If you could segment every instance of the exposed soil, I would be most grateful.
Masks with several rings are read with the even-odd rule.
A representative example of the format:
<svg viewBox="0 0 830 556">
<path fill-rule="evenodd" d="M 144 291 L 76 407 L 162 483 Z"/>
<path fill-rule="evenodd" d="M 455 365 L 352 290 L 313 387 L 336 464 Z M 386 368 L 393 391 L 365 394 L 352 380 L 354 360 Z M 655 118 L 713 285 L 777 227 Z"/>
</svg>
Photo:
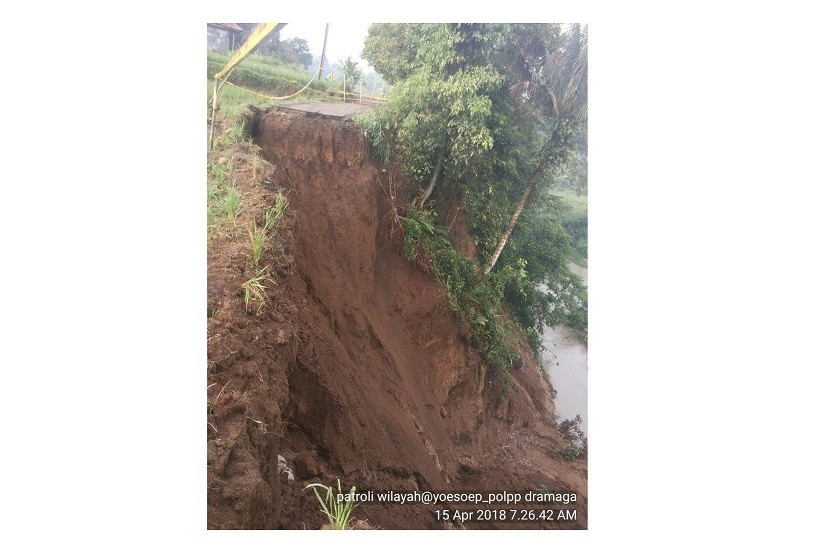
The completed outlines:
<svg viewBox="0 0 830 556">
<path fill-rule="evenodd" d="M 319 528 L 326 522 L 312 493 L 301 489 L 310 482 L 355 485 L 361 490 L 456 490 L 525 492 L 540 489 L 578 492 L 578 521 L 485 525 L 506 528 L 585 528 L 587 524 L 587 472 L 584 462 L 566 463 L 557 453 L 565 444 L 553 421 L 553 402 L 541 370 L 525 344 L 518 345 L 524 358 L 514 369 L 512 390 L 501 400 L 486 379 L 486 366 L 471 346 L 464 327 L 449 309 L 434 278 L 403 257 L 401 235 L 395 232 L 390 192 L 406 192 L 405 180 L 392 180 L 371 161 L 366 140 L 351 121 L 275 109 L 256 115 L 252 128 L 273 183 L 236 181 L 247 203 L 241 226 L 268 207 L 278 186 L 289 192 L 291 212 L 262 261 L 273 269 L 269 299 L 257 316 L 255 308 L 245 309 L 241 285 L 252 273 L 247 232 L 236 238 L 221 238 L 208 250 L 208 311 L 209 403 L 224 389 L 208 416 L 208 527 L 213 528 Z M 361 504 L 353 514 L 368 527 L 386 529 L 440 528 L 433 511 L 447 506 Z M 466 252 L 474 248 L 460 215 L 452 231 Z M 296 480 L 279 471 L 278 455 L 284 456 Z"/>
<path fill-rule="evenodd" d="M 242 283 L 252 277 L 254 272 L 248 230 L 255 219 L 261 227 L 264 210 L 273 205 L 275 190 L 265 179 L 273 174 L 273 166 L 261 159 L 258 147 L 243 144 L 228 150 L 215 151 L 209 156 L 214 160 L 234 162 L 233 181 L 244 198 L 242 214 L 210 236 L 208 252 L 208 421 L 208 527 L 213 528 L 276 528 L 280 498 L 280 483 L 277 458 L 284 427 L 281 416 L 288 400 L 288 370 L 297 353 L 297 311 L 289 291 L 292 260 L 289 254 L 293 241 L 290 226 L 284 225 L 269 241 L 259 263 L 270 273 L 268 301 L 261 306 L 253 301 L 246 307 L 243 296 Z M 284 220 L 291 222 L 294 214 L 288 214 Z"/>
</svg>

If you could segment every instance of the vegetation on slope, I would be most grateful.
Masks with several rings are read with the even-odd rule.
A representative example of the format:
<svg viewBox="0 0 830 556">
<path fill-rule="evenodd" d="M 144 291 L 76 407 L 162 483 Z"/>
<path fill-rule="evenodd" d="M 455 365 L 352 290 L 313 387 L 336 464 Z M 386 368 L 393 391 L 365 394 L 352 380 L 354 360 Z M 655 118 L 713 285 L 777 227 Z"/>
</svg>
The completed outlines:
<svg viewBox="0 0 830 556">
<path fill-rule="evenodd" d="M 232 70 L 229 81 L 234 84 L 270 96 L 285 96 L 296 92 L 306 85 L 312 77 L 308 72 L 299 66 L 288 65 L 272 57 L 251 54 Z M 342 83 L 324 79 L 314 80 L 300 98 L 309 99 L 319 99 L 328 97 L 329 92 L 334 93 L 342 89 Z M 214 52 L 207 52 L 207 79 L 212 83 L 213 76 L 225 66 L 230 59 L 230 55 Z M 232 88 L 226 85 L 223 89 Z"/>
<path fill-rule="evenodd" d="M 407 257 L 427 261 L 446 288 L 449 298 L 473 330 L 473 342 L 506 381 L 516 356 L 511 347 L 510 330 L 516 325 L 538 351 L 543 325 L 569 324 L 587 340 L 587 293 L 580 279 L 569 270 L 567 262 L 587 255 L 580 242 L 586 239 L 579 217 L 565 217 L 577 207 L 572 199 L 556 193 L 550 184 L 585 185 L 583 164 L 573 163 L 584 159 L 587 116 L 587 33 L 578 24 L 565 29 L 556 24 L 372 24 L 363 54 L 392 86 L 389 103 L 358 122 L 369 135 L 381 162 L 398 168 L 423 190 L 412 199 L 404 224 Z M 451 244 L 446 225 L 451 205 L 465 208 L 468 226 L 477 247 L 478 260 L 468 260 Z M 512 319 L 502 318 L 506 307 Z"/>
</svg>

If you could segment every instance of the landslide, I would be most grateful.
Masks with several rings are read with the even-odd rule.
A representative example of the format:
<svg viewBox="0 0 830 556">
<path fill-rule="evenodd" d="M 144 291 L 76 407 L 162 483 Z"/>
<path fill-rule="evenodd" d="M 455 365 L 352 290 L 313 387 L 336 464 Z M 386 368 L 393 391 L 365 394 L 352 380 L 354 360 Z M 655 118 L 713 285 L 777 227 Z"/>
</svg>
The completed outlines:
<svg viewBox="0 0 830 556">
<path fill-rule="evenodd" d="M 256 113 L 250 127 L 256 144 L 273 167 L 273 182 L 287 191 L 292 211 L 290 253 L 285 275 L 261 317 L 236 313 L 238 320 L 225 328 L 224 349 L 242 354 L 223 368 L 224 375 L 246 377 L 236 388 L 237 404 L 235 427 L 224 426 L 236 436 L 230 441 L 237 468 L 216 472 L 212 486 L 222 492 L 222 481 L 242 484 L 219 513 L 209 499 L 209 525 L 219 527 L 319 528 L 325 521 L 311 493 L 301 488 L 311 482 L 356 485 L 362 490 L 425 490 L 524 491 L 544 489 L 578 492 L 578 521 L 561 523 L 509 524 L 507 528 L 528 527 L 586 528 L 587 524 L 587 472 L 583 464 L 563 462 L 557 451 L 566 445 L 553 420 L 553 401 L 540 369 L 525 344 L 517 344 L 523 360 L 516 365 L 510 390 L 502 399 L 488 381 L 486 364 L 472 348 L 465 327 L 451 311 L 436 280 L 402 255 L 402 239 L 393 226 L 394 192 L 407 188 L 403 178 L 393 179 L 371 161 L 367 141 L 352 122 L 276 108 Z M 433 510 L 443 506 L 362 504 L 353 515 L 375 529 L 439 528 Z M 277 456 L 284 456 L 297 480 L 277 471 Z M 223 436 L 209 431 L 215 445 Z"/>
</svg>

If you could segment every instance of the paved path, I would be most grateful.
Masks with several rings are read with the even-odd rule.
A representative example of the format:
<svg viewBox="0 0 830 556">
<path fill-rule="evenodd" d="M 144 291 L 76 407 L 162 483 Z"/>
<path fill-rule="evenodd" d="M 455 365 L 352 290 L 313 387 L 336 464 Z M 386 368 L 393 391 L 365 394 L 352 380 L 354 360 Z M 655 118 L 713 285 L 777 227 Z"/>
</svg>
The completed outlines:
<svg viewBox="0 0 830 556">
<path fill-rule="evenodd" d="M 348 119 L 356 114 L 368 112 L 372 110 L 373 106 L 362 105 L 355 103 L 341 103 L 304 103 L 282 104 L 278 107 L 328 116 Z"/>
</svg>

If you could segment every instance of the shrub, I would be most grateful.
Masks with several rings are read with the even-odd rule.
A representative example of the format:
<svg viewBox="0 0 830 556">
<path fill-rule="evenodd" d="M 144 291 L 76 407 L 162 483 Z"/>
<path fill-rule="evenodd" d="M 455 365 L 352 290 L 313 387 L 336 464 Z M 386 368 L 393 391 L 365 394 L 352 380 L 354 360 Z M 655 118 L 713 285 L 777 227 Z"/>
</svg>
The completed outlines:
<svg viewBox="0 0 830 556">
<path fill-rule="evenodd" d="M 561 422 L 558 427 L 564 438 L 569 445 L 559 451 L 560 455 L 567 461 L 571 461 L 582 458 L 587 458 L 588 448 L 588 440 L 586 435 L 579 427 L 583 420 L 579 414 L 573 419 L 567 419 Z"/>
<path fill-rule="evenodd" d="M 505 394 L 510 384 L 510 371 L 513 363 L 518 357 L 509 342 L 509 324 L 504 321 L 501 315 L 501 301 L 504 291 L 498 276 L 489 275 L 479 282 L 477 278 L 475 264 L 469 260 L 452 245 L 445 230 L 436 226 L 433 212 L 426 210 L 420 211 L 410 207 L 404 225 L 404 252 L 409 260 L 417 260 L 421 266 L 435 275 L 444 286 L 449 305 L 464 319 L 469 326 L 473 346 L 482 354 L 496 375 L 501 377 L 501 393 Z"/>
</svg>

